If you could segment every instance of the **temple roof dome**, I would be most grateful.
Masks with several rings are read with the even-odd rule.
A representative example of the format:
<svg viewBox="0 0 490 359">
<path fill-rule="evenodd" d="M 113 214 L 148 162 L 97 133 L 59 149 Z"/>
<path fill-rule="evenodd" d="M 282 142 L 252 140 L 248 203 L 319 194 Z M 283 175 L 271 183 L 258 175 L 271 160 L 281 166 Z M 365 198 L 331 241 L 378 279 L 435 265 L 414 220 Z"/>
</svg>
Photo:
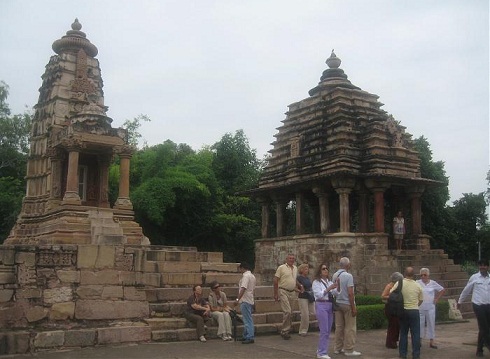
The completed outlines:
<svg viewBox="0 0 490 359">
<path fill-rule="evenodd" d="M 60 39 L 56 40 L 52 45 L 52 50 L 58 54 L 65 52 L 77 52 L 82 48 L 89 57 L 95 57 L 98 53 L 97 47 L 90 42 L 86 37 L 85 33 L 81 31 L 82 26 L 76 18 L 74 22 L 71 26 L 72 30 L 67 31 L 65 36 Z"/>
</svg>

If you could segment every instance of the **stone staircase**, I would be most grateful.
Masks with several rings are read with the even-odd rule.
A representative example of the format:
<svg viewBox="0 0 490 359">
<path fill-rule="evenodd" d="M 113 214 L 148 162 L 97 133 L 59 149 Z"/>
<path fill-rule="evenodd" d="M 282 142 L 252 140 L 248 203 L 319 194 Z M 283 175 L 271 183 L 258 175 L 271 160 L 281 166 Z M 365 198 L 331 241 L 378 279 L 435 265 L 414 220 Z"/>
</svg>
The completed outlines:
<svg viewBox="0 0 490 359">
<path fill-rule="evenodd" d="M 398 255 L 399 270 L 403 273 L 403 269 L 408 266 L 413 266 L 417 274 L 422 267 L 430 268 L 430 278 L 436 281 L 447 289 L 442 299 L 458 299 L 469 278 L 467 272 L 462 269 L 460 265 L 454 263 L 443 250 L 437 249 L 424 251 L 414 250 L 402 250 Z M 474 317 L 472 307 L 470 302 L 464 302 L 461 308 L 461 312 L 464 318 Z"/>
<path fill-rule="evenodd" d="M 150 309 L 150 318 L 144 320 L 152 329 L 151 340 L 160 342 L 198 340 L 195 329 L 183 316 L 187 299 L 192 293 L 192 286 L 200 283 L 203 287 L 203 297 L 207 298 L 210 291 L 208 284 L 215 280 L 219 282 L 230 302 L 236 299 L 238 292 L 238 283 L 242 275 L 238 271 L 238 263 L 224 263 L 222 253 L 218 252 L 199 252 L 193 247 L 153 247 L 147 253 L 145 269 L 148 273 L 153 273 L 153 287 L 145 289 Z M 281 305 L 273 300 L 273 286 L 260 286 L 260 276 L 256 275 L 258 285 L 255 291 L 255 310 L 253 317 L 257 334 L 278 333 L 282 320 Z M 217 338 L 217 326 L 211 319 L 207 324 L 207 338 Z M 297 303 L 293 309 L 293 328 L 298 331 L 300 316 Z M 311 330 L 317 328 L 316 318 L 312 315 L 310 325 Z M 243 327 L 240 323 L 237 327 L 237 336 L 242 334 Z M 235 308 L 239 311 L 239 306 Z"/>
</svg>

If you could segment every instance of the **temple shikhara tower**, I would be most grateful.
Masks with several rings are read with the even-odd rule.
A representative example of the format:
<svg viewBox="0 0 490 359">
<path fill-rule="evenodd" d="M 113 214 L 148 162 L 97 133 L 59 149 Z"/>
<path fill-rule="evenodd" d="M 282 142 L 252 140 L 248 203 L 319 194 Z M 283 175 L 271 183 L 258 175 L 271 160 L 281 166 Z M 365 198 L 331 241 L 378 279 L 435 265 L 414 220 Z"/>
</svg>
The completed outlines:
<svg viewBox="0 0 490 359">
<path fill-rule="evenodd" d="M 27 166 L 27 188 L 20 216 L 5 244 L 27 243 L 122 244 L 127 243 L 140 244 L 144 238 L 140 226 L 132 220 L 134 215 L 129 197 L 129 164 L 133 149 L 127 143 L 127 132 L 123 128 L 111 128 L 112 119 L 105 115 L 108 109 L 104 102 L 103 84 L 99 62 L 95 57 L 98 51 L 81 30 L 81 26 L 77 18 L 65 35 L 51 45 L 56 55 L 52 56 L 42 77 L 43 81 L 32 124 L 30 150 Z M 119 156 L 120 166 L 119 194 L 114 208 L 110 208 L 108 193 L 109 166 L 115 156 Z"/>
<path fill-rule="evenodd" d="M 309 91 L 310 97 L 290 105 L 282 124 L 278 129 L 270 154 L 258 187 L 246 193 L 262 203 L 262 238 L 256 242 L 256 267 L 262 275 L 273 271 L 277 258 L 283 259 L 289 250 L 296 254 L 301 262 L 315 263 L 327 259 L 335 262 L 340 254 L 355 257 L 367 248 L 387 251 L 392 246 L 390 242 L 393 218 L 399 210 L 405 215 L 407 231 L 407 249 L 430 249 L 429 237 L 422 234 L 421 215 L 421 197 L 426 187 L 440 184 L 420 176 L 420 160 L 412 142 L 410 133 L 389 114 L 380 108 L 384 105 L 378 101 L 378 96 L 367 92 L 352 84 L 340 67 L 341 61 L 333 52 L 327 60 L 328 69 L 324 71 L 317 86 Z M 286 211 L 287 207 L 294 209 L 294 218 Z"/>
</svg>

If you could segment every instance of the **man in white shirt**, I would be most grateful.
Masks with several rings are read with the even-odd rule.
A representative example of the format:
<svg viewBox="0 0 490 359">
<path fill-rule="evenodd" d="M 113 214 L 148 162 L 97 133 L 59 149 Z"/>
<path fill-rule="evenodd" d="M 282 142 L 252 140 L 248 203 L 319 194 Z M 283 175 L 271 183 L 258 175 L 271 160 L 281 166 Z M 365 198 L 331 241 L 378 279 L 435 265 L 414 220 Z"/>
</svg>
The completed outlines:
<svg viewBox="0 0 490 359">
<path fill-rule="evenodd" d="M 460 295 L 458 302 L 458 310 L 461 304 L 471 293 L 472 297 L 472 304 L 475 315 L 477 319 L 479 332 L 476 356 L 479 357 L 483 357 L 483 345 L 490 350 L 490 277 L 488 272 L 489 266 L 488 260 L 478 260 L 479 272 L 471 276 L 467 284 Z"/>
<path fill-rule="evenodd" d="M 254 344 L 254 326 L 252 314 L 252 311 L 254 303 L 254 292 L 256 284 L 256 278 L 251 272 L 250 267 L 247 262 L 242 262 L 239 266 L 239 270 L 242 274 L 239 284 L 239 293 L 235 304 L 239 304 L 242 315 L 244 327 L 242 344 Z"/>
</svg>

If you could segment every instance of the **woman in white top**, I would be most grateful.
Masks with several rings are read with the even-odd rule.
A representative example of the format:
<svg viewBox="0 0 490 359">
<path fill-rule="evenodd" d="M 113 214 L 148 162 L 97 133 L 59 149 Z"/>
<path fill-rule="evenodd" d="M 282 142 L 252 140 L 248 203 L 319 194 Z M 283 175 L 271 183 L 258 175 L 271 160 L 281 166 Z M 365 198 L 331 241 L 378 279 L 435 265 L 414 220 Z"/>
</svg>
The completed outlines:
<svg viewBox="0 0 490 359">
<path fill-rule="evenodd" d="M 423 289 L 423 301 L 419 308 L 420 320 L 420 331 L 421 343 L 424 336 L 424 330 L 426 325 L 425 337 L 430 340 L 429 348 L 437 349 L 437 345 L 434 344 L 435 332 L 435 324 L 436 304 L 445 292 L 445 289 L 439 284 L 437 282 L 430 279 L 430 272 L 428 268 L 423 268 L 419 270 L 421 279 L 417 280 Z"/>
<path fill-rule="evenodd" d="M 315 309 L 320 331 L 317 353 L 317 359 L 331 359 L 328 353 L 330 334 L 333 322 L 333 314 L 332 291 L 335 291 L 336 285 L 329 278 L 329 273 L 328 266 L 323 262 L 318 268 L 316 272 L 312 287 L 315 300 Z"/>
</svg>

